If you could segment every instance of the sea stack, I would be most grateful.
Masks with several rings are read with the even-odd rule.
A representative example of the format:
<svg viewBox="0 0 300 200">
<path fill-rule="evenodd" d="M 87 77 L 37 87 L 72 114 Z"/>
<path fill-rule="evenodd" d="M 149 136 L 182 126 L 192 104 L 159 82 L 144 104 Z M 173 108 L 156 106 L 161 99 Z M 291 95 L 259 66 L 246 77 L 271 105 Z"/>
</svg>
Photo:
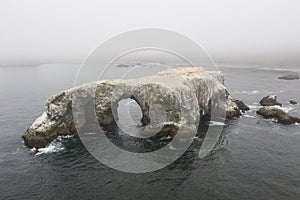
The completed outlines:
<svg viewBox="0 0 300 200">
<path fill-rule="evenodd" d="M 70 135 L 77 134 L 76 128 L 81 127 L 99 125 L 104 130 L 108 130 L 116 125 L 116 114 L 119 100 L 130 98 L 135 100 L 142 110 L 142 117 L 141 122 L 143 126 L 152 125 L 156 125 L 151 118 L 151 109 L 156 105 L 160 105 L 165 109 L 166 115 L 165 121 L 159 122 L 162 128 L 160 133 L 168 134 L 173 137 L 172 130 L 176 130 L 180 127 L 196 127 L 201 119 L 210 119 L 212 107 L 216 108 L 221 107 L 224 109 L 224 118 L 229 119 L 240 116 L 242 110 L 247 110 L 247 107 L 233 98 L 224 86 L 224 77 L 222 73 L 218 71 L 205 71 L 202 69 L 190 67 L 180 67 L 171 69 L 157 73 L 157 74 L 136 79 L 124 80 L 102 80 L 81 85 L 61 92 L 49 98 L 46 104 L 46 111 L 39 118 L 35 120 L 22 137 L 24 139 L 25 145 L 29 147 L 42 148 L 61 135 Z M 94 104 L 91 105 L 92 111 L 96 116 L 96 121 L 89 122 L 89 111 L 79 113 L 79 120 L 74 123 L 73 112 L 76 108 L 72 104 L 73 101 L 80 102 L 81 106 L 90 106 L 92 99 Z"/>
</svg>

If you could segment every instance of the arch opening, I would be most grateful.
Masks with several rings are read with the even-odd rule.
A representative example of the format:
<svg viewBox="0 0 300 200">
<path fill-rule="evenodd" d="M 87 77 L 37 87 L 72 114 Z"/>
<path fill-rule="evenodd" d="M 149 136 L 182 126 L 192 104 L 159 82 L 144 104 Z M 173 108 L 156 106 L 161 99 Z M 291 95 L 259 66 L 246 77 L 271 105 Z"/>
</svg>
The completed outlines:
<svg viewBox="0 0 300 200">
<path fill-rule="evenodd" d="M 139 104 L 133 99 L 131 98 L 125 98 L 127 99 L 123 99 L 118 102 L 117 113 L 117 122 L 118 128 L 120 132 L 121 133 L 131 135 L 129 136 L 139 137 L 139 133 L 141 129 L 142 125 L 143 112 L 142 111 Z"/>
</svg>

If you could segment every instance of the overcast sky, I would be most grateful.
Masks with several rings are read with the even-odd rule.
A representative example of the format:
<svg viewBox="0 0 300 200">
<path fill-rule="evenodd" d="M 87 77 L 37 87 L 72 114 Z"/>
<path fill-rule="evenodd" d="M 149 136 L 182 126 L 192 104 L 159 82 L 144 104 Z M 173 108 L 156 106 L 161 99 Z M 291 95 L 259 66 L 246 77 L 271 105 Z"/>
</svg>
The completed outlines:
<svg viewBox="0 0 300 200">
<path fill-rule="evenodd" d="M 116 34 L 133 29 L 145 27 L 156 27 L 170 29 L 184 34 L 205 47 L 211 55 L 217 62 L 271 65 L 300 65 L 300 1 L 294 0 L 219 0 L 196 1 L 154 0 L 122 0 L 118 1 L 110 0 L 105 1 L 71 0 L 28 0 L 24 1 L 14 0 L 0 0 L 0 64 L 30 62 L 81 62 L 88 54 L 92 50 L 104 41 Z"/>
</svg>

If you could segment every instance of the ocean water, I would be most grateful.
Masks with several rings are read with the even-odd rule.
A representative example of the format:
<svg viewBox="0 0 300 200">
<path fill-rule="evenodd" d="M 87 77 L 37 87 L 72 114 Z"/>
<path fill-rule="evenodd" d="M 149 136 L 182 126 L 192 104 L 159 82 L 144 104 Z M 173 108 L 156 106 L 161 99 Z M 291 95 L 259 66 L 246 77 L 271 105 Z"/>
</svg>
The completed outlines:
<svg viewBox="0 0 300 200">
<path fill-rule="evenodd" d="M 117 171 L 102 164 L 90 155 L 77 137 L 59 138 L 44 149 L 40 149 L 37 153 L 25 147 L 22 142 L 21 136 L 35 119 L 43 112 L 46 99 L 61 90 L 72 87 L 79 65 L 54 64 L 50 65 L 14 67 L 0 67 L 0 199 L 128 199 L 218 199 L 222 200 L 231 199 L 300 199 L 300 125 L 280 125 L 271 120 L 266 120 L 254 113 L 259 108 L 258 101 L 267 94 L 273 93 L 278 95 L 278 99 L 283 105 L 283 109 L 296 116 L 300 117 L 300 107 L 287 104 L 291 98 L 300 102 L 299 80 L 291 81 L 280 80 L 276 77 L 290 73 L 289 71 L 279 70 L 224 68 L 220 68 L 225 75 L 226 85 L 235 98 L 245 101 L 251 107 L 251 111 L 246 112 L 242 117 L 227 122 L 223 130 L 224 138 L 220 148 L 209 156 L 203 159 L 198 159 L 198 154 L 201 143 L 198 138 L 181 158 L 167 167 L 158 171 L 144 174 L 130 174 Z M 128 127 L 127 131 L 135 132 L 134 127 Z"/>
</svg>

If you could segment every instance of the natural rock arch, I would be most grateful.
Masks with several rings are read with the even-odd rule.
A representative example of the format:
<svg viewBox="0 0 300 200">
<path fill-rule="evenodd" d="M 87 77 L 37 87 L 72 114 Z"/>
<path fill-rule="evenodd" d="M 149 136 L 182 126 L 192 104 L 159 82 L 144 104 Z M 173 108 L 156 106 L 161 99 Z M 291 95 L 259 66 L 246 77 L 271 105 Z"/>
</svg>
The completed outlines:
<svg viewBox="0 0 300 200">
<path fill-rule="evenodd" d="M 139 106 L 141 110 L 142 114 L 141 122 L 142 126 L 146 126 L 150 125 L 151 127 L 160 126 L 165 123 L 180 123 L 182 104 L 184 102 L 180 102 L 181 98 L 180 94 L 178 92 L 158 83 L 151 83 L 135 86 L 120 83 L 115 85 L 110 94 L 110 98 L 105 97 L 107 102 L 104 104 L 112 106 L 97 107 L 97 105 L 104 101 L 97 97 L 101 92 L 96 92 L 96 99 L 95 103 L 96 107 L 96 116 L 101 116 L 97 118 L 99 124 L 105 131 L 113 129 L 117 126 L 116 120 L 118 120 L 118 108 L 119 102 L 125 99 L 131 99 L 135 101 Z M 165 115 L 166 117 L 162 120 L 152 120 L 156 118 L 161 119 L 158 115 L 161 113 L 156 110 L 157 106 L 164 109 Z M 104 95 L 99 95 L 102 97 Z"/>
<path fill-rule="evenodd" d="M 209 72 L 191 67 L 181 67 L 160 72 L 154 75 L 130 80 L 106 80 L 89 83 L 67 90 L 53 96 L 47 101 L 46 110 L 29 128 L 22 137 L 26 146 L 39 148 L 44 147 L 58 136 L 74 134 L 88 122 L 92 123 L 88 125 L 102 126 L 103 130 L 107 130 L 116 124 L 112 113 L 117 111 L 117 103 L 123 99 L 132 98 L 140 105 L 143 114 L 142 121 L 142 125 L 153 125 L 151 121 L 151 111 L 156 105 L 160 105 L 165 110 L 166 116 L 165 121 L 157 122 L 162 124 L 164 128 L 163 133 L 172 135 L 172 130 L 176 130 L 179 127 L 185 127 L 195 129 L 198 125 L 201 116 L 210 116 L 210 101 L 216 97 L 226 94 L 224 101 L 220 104 L 226 112 L 226 117 L 230 118 L 241 115 L 239 108 L 235 100 L 228 92 L 224 86 L 224 80 L 221 72 Z M 94 112 L 94 117 L 89 118 L 90 112 Z M 83 108 L 87 107 L 91 108 L 86 112 Z"/>
</svg>

